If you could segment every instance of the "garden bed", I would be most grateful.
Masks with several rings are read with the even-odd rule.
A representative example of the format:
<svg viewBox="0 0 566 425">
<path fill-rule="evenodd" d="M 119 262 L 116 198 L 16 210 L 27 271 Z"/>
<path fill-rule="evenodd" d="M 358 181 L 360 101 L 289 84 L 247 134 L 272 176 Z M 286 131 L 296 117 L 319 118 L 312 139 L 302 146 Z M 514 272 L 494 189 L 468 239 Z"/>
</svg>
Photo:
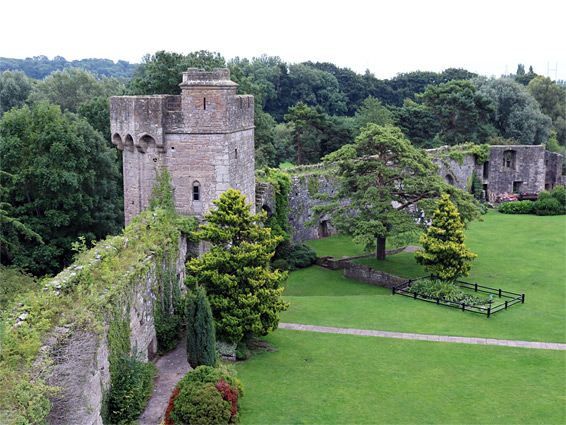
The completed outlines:
<svg viewBox="0 0 566 425">
<path fill-rule="evenodd" d="M 412 283 L 418 281 L 425 279 L 430 279 L 430 276 L 407 280 L 400 284 L 392 288 L 393 295 L 398 294 L 420 300 L 450 307 L 485 315 L 489 318 L 493 314 L 500 311 L 505 310 L 514 305 L 525 302 L 525 294 L 519 294 L 503 290 L 499 288 L 498 289 L 461 281 L 454 281 L 456 285 L 466 291 L 472 291 L 476 293 L 488 294 L 490 297 L 486 304 L 482 305 L 472 304 L 468 304 L 465 302 L 458 302 L 438 297 L 427 295 L 411 290 Z M 495 301 L 495 296 L 500 301 Z"/>
</svg>

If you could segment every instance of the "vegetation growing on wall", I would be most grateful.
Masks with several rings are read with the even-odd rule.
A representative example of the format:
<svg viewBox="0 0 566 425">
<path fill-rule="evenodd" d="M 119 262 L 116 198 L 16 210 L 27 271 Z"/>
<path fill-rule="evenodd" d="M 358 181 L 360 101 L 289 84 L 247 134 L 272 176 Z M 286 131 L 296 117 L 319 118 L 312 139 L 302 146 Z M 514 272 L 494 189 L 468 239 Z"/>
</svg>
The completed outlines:
<svg viewBox="0 0 566 425">
<path fill-rule="evenodd" d="M 481 165 L 489 159 L 490 151 L 490 145 L 486 144 L 482 144 L 480 145 L 469 142 L 454 146 L 445 146 L 430 152 L 433 156 L 435 156 L 445 160 L 449 158 L 461 165 L 463 164 L 464 160 L 467 156 L 473 155 L 477 164 Z"/>
<path fill-rule="evenodd" d="M 132 294 L 133 286 L 167 255 L 170 259 L 176 257 L 181 228 L 185 231 L 190 230 L 195 223 L 194 219 L 186 217 L 179 218 L 174 212 L 157 207 L 152 211 L 142 212 L 121 235 L 107 238 L 92 249 L 79 253 L 73 266 L 65 270 L 55 278 L 41 282 L 41 290 L 15 294 L 3 318 L 5 329 L 0 335 L 0 378 L 4 384 L 0 386 L 0 408 L 3 412 L 2 422 L 7 424 L 24 423 L 21 418 L 36 417 L 31 423 L 42 423 L 42 417 L 48 414 L 48 409 L 37 409 L 48 401 L 50 390 L 45 384 L 45 374 L 49 369 L 41 363 L 35 363 L 43 340 L 56 326 L 68 325 L 72 328 L 86 328 L 101 333 L 103 323 L 116 305 L 124 305 Z M 27 397 L 31 402 L 21 403 L 22 397 Z M 24 388 L 26 396 L 17 389 Z"/>
</svg>

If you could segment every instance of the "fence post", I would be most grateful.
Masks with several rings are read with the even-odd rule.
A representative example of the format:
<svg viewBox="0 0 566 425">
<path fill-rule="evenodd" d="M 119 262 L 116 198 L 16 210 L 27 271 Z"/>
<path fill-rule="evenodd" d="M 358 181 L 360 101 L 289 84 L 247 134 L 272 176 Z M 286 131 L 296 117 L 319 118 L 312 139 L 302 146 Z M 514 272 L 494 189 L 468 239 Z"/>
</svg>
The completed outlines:
<svg viewBox="0 0 566 425">
<path fill-rule="evenodd" d="M 418 298 L 417 297 L 417 293 L 416 292 L 412 293 L 414 294 L 414 299 Z"/>
<path fill-rule="evenodd" d="M 500 287 L 499 289 L 499 297 L 500 299 L 502 295 L 502 291 Z"/>
<path fill-rule="evenodd" d="M 466 305 L 463 301 L 462 303 L 462 311 L 465 311 L 465 307 Z"/>
<path fill-rule="evenodd" d="M 395 287 L 393 287 L 392 290 L 392 295 L 395 295 L 396 291 L 395 292 Z"/>
<path fill-rule="evenodd" d="M 491 311 L 491 307 L 488 307 L 487 312 L 487 318 L 490 318 Z"/>
<path fill-rule="evenodd" d="M 437 303 L 438 306 L 439 304 L 440 298 L 438 297 L 436 297 Z"/>
<path fill-rule="evenodd" d="M 508 306 L 508 302 L 506 299 L 505 304 L 505 308 L 506 310 Z"/>
<path fill-rule="evenodd" d="M 522 302 L 524 305 L 525 299 L 525 294 L 522 294 Z"/>
<path fill-rule="evenodd" d="M 476 293 L 478 289 L 478 285 L 476 282 L 475 287 L 475 291 Z"/>
</svg>

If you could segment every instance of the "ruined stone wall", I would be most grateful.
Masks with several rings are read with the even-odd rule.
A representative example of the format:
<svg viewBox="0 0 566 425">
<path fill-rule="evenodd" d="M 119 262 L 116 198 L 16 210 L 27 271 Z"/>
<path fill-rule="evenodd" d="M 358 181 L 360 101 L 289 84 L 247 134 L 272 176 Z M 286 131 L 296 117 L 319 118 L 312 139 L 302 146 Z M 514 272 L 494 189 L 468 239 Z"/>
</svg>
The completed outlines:
<svg viewBox="0 0 566 425">
<path fill-rule="evenodd" d="M 108 322 L 99 331 L 67 328 L 56 328 L 47 342 L 53 363 L 53 374 L 48 381 L 49 385 L 57 386 L 62 388 L 52 400 L 53 405 L 47 421 L 52 425 L 103 425 L 100 414 L 103 392 L 108 390 L 110 382 L 109 365 L 109 352 L 107 336 Z M 154 319 L 155 288 L 164 265 L 149 256 L 141 264 L 132 264 L 129 274 L 137 275 L 136 270 L 141 269 L 146 270 L 144 274 L 139 275 L 124 294 L 122 299 L 130 308 L 130 346 L 138 352 L 142 360 L 147 361 L 155 355 L 157 347 Z M 179 241 L 178 258 L 174 261 L 177 279 L 181 282 L 185 279 L 185 262 L 188 246 L 183 236 Z M 77 268 L 73 266 L 57 276 L 57 280 L 63 282 L 77 272 Z M 106 308 L 111 311 L 114 306 L 110 305 Z"/>
<path fill-rule="evenodd" d="M 123 153 L 124 189 L 124 211 L 126 224 L 149 205 L 155 180 L 156 170 L 168 169 L 175 191 L 175 206 L 177 211 L 185 215 L 201 215 L 208 212 L 213 206 L 212 201 L 229 188 L 239 189 L 247 198 L 253 209 L 255 193 L 254 168 L 255 164 L 254 141 L 254 98 L 249 95 L 235 95 L 237 84 L 231 81 L 229 69 L 216 69 L 212 72 L 190 68 L 183 74 L 182 95 L 133 96 L 111 97 L 110 104 L 112 141 Z"/>
<path fill-rule="evenodd" d="M 313 198 L 317 193 L 333 195 L 337 189 L 337 184 L 333 177 L 331 172 L 326 172 L 295 175 L 291 175 L 291 187 L 289 193 L 289 226 L 293 229 L 292 236 L 293 242 L 297 243 L 329 236 L 336 233 L 335 228 L 331 225 L 329 214 L 319 218 L 313 227 L 307 227 L 307 221 L 312 220 L 314 216 L 312 210 L 315 206 L 323 204 L 324 202 Z"/>
</svg>

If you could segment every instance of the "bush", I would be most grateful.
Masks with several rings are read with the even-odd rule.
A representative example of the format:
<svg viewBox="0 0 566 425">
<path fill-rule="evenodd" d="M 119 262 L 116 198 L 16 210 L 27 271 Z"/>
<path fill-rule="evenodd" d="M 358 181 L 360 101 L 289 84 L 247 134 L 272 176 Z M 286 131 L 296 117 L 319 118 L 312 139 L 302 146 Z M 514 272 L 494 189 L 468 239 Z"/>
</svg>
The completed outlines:
<svg viewBox="0 0 566 425">
<path fill-rule="evenodd" d="M 247 347 L 247 345 L 243 342 L 241 341 L 237 344 L 235 353 L 236 355 L 236 359 L 239 360 L 246 360 L 248 357 L 250 352 Z"/>
<path fill-rule="evenodd" d="M 538 195 L 538 196 L 537 200 L 541 200 L 548 199 L 552 197 L 551 193 L 545 190 L 542 190 Z"/>
<path fill-rule="evenodd" d="M 136 355 L 130 355 L 119 360 L 118 365 L 114 365 L 114 373 L 112 377 L 110 392 L 108 398 L 108 417 L 106 423 L 116 424 L 125 423 L 129 423 L 137 419 L 141 414 L 152 392 L 153 386 L 152 379 L 157 375 L 155 366 L 151 363 L 146 363 L 139 360 Z"/>
<path fill-rule="evenodd" d="M 498 211 L 505 214 L 531 214 L 533 207 L 533 202 L 526 200 L 523 201 L 502 203 L 499 206 Z"/>
<path fill-rule="evenodd" d="M 310 247 L 304 244 L 296 244 L 292 246 L 287 259 L 291 269 L 302 268 L 308 267 L 314 263 L 316 259 L 316 252 Z"/>
<path fill-rule="evenodd" d="M 439 281 L 427 279 L 422 279 L 411 284 L 410 290 L 419 294 L 422 295 L 434 298 L 439 298 L 454 303 L 461 303 L 463 302 L 468 305 L 483 305 L 488 303 L 488 300 L 470 294 L 466 294 L 462 289 L 452 282 Z"/>
<path fill-rule="evenodd" d="M 537 215 L 541 216 L 545 216 L 560 215 L 564 213 L 564 208 L 559 202 L 559 201 L 552 197 L 545 197 L 542 199 L 539 198 L 537 201 L 533 203 L 533 212 Z"/>
<path fill-rule="evenodd" d="M 555 186 L 551 192 L 551 196 L 555 199 L 562 205 L 565 210 L 566 208 L 566 190 L 564 186 L 560 185 L 561 186 Z"/>
<path fill-rule="evenodd" d="M 289 264 L 287 260 L 283 259 L 277 259 L 271 263 L 271 267 L 273 270 L 277 270 L 288 271 L 289 269 Z"/>
<path fill-rule="evenodd" d="M 222 424 L 237 423 L 238 402 L 243 393 L 243 386 L 240 390 L 241 382 L 235 378 L 219 370 L 206 366 L 200 366 L 186 374 L 178 384 L 178 395 L 173 400 L 171 409 L 167 419 L 176 424 Z"/>
</svg>

